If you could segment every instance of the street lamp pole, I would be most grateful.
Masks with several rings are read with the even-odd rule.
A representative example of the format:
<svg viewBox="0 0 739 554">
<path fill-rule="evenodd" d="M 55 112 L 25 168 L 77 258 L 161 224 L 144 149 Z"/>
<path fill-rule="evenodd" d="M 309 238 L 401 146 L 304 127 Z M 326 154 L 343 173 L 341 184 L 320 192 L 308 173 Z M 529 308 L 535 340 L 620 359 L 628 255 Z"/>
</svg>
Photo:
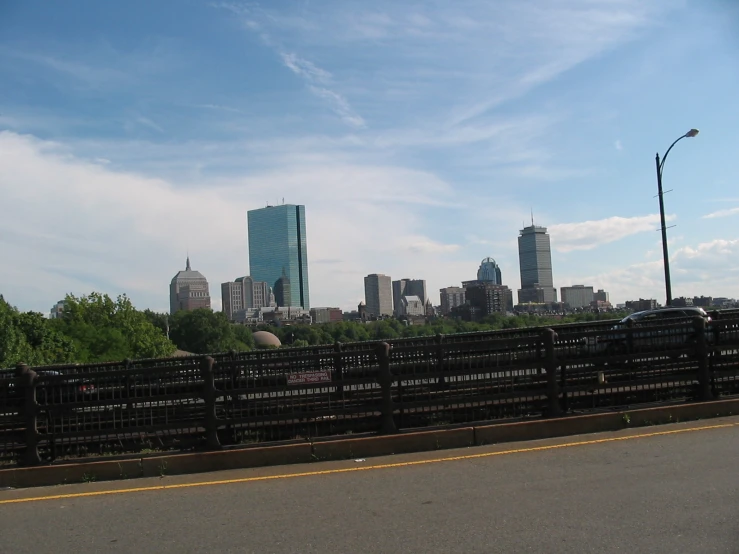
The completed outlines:
<svg viewBox="0 0 739 554">
<path fill-rule="evenodd" d="M 658 152 L 656 155 L 656 165 L 661 229 L 663 257 L 663 261 L 665 277 L 666 306 L 671 305 L 672 299 L 671 283 L 669 261 L 666 226 L 664 207 L 662 181 L 663 168 L 666 159 L 670 151 L 678 142 L 684 138 L 691 138 L 697 136 L 700 130 L 696 129 L 692 129 L 672 143 L 665 153 L 661 160 Z"/>
</svg>

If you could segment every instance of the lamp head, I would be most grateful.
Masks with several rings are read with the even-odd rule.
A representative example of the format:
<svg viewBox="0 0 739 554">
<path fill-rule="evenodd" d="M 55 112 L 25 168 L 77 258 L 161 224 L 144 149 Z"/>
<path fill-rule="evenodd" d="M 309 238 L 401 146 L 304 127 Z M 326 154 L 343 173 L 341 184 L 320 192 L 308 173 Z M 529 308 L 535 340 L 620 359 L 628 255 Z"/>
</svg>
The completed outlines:
<svg viewBox="0 0 739 554">
<path fill-rule="evenodd" d="M 686 137 L 690 137 L 691 138 L 696 136 L 699 134 L 699 130 L 694 128 L 690 130 L 685 134 Z"/>
</svg>

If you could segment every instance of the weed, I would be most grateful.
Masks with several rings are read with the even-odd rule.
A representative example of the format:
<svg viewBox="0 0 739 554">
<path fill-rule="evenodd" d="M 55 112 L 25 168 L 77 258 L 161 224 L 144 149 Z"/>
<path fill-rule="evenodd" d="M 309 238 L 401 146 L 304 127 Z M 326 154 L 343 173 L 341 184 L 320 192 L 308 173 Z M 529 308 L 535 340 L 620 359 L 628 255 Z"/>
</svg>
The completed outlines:
<svg viewBox="0 0 739 554">
<path fill-rule="evenodd" d="M 622 419 L 625 425 L 629 425 L 631 421 L 630 415 L 628 414 L 623 414 Z"/>
<path fill-rule="evenodd" d="M 96 475 L 92 473 L 84 473 L 82 477 L 82 481 L 86 483 L 96 482 Z"/>
<path fill-rule="evenodd" d="M 167 467 L 167 463 L 166 461 L 162 461 L 157 467 L 160 479 L 166 476 Z"/>
</svg>

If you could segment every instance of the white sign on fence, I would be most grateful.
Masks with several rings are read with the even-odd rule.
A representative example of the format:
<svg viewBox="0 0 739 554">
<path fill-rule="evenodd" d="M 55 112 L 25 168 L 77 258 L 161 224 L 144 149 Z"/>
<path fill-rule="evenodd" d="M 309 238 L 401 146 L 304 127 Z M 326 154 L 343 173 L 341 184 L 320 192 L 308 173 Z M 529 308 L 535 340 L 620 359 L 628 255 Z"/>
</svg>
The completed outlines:
<svg viewBox="0 0 739 554">
<path fill-rule="evenodd" d="M 293 373 L 287 375 L 287 385 L 307 384 L 327 382 L 331 380 L 330 372 L 327 370 L 318 370 L 316 371 L 312 371 Z"/>
</svg>

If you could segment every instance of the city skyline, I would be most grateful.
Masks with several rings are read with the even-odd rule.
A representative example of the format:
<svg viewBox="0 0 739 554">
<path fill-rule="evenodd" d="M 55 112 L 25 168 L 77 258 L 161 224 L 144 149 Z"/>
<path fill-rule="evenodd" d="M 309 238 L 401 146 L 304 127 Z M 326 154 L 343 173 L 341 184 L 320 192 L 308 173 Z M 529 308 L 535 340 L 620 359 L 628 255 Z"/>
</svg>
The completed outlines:
<svg viewBox="0 0 739 554">
<path fill-rule="evenodd" d="M 701 129 L 700 136 L 680 142 L 671 152 L 663 174 L 671 265 L 673 296 L 739 296 L 739 200 L 735 191 L 739 171 L 731 163 L 739 136 L 737 12 L 738 2 L 536 0 L 437 4 L 327 0 L 319 7 L 307 2 L 190 2 L 130 0 L 123 11 L 110 4 L 83 0 L 55 3 L 28 0 L 0 4 L 0 69 L 5 87 L 0 103 L 0 205 L 9 206 L 0 222 L 0 282 L 4 296 L 22 309 L 45 312 L 66 293 L 127 293 L 137 307 L 168 311 L 163 289 L 189 252 L 211 283 L 212 306 L 221 306 L 219 284 L 249 273 L 244 212 L 285 200 L 309 208 L 306 231 L 310 241 L 310 305 L 352 308 L 363 298 L 362 277 L 374 272 L 425 279 L 434 304 L 437 290 L 474 278 L 479 259 L 492 255 L 500 267 L 504 283 L 515 292 L 520 287 L 515 232 L 532 211 L 551 235 L 555 288 L 583 283 L 608 290 L 614 305 L 641 296 L 665 301 L 654 158 L 691 127 Z"/>
</svg>

